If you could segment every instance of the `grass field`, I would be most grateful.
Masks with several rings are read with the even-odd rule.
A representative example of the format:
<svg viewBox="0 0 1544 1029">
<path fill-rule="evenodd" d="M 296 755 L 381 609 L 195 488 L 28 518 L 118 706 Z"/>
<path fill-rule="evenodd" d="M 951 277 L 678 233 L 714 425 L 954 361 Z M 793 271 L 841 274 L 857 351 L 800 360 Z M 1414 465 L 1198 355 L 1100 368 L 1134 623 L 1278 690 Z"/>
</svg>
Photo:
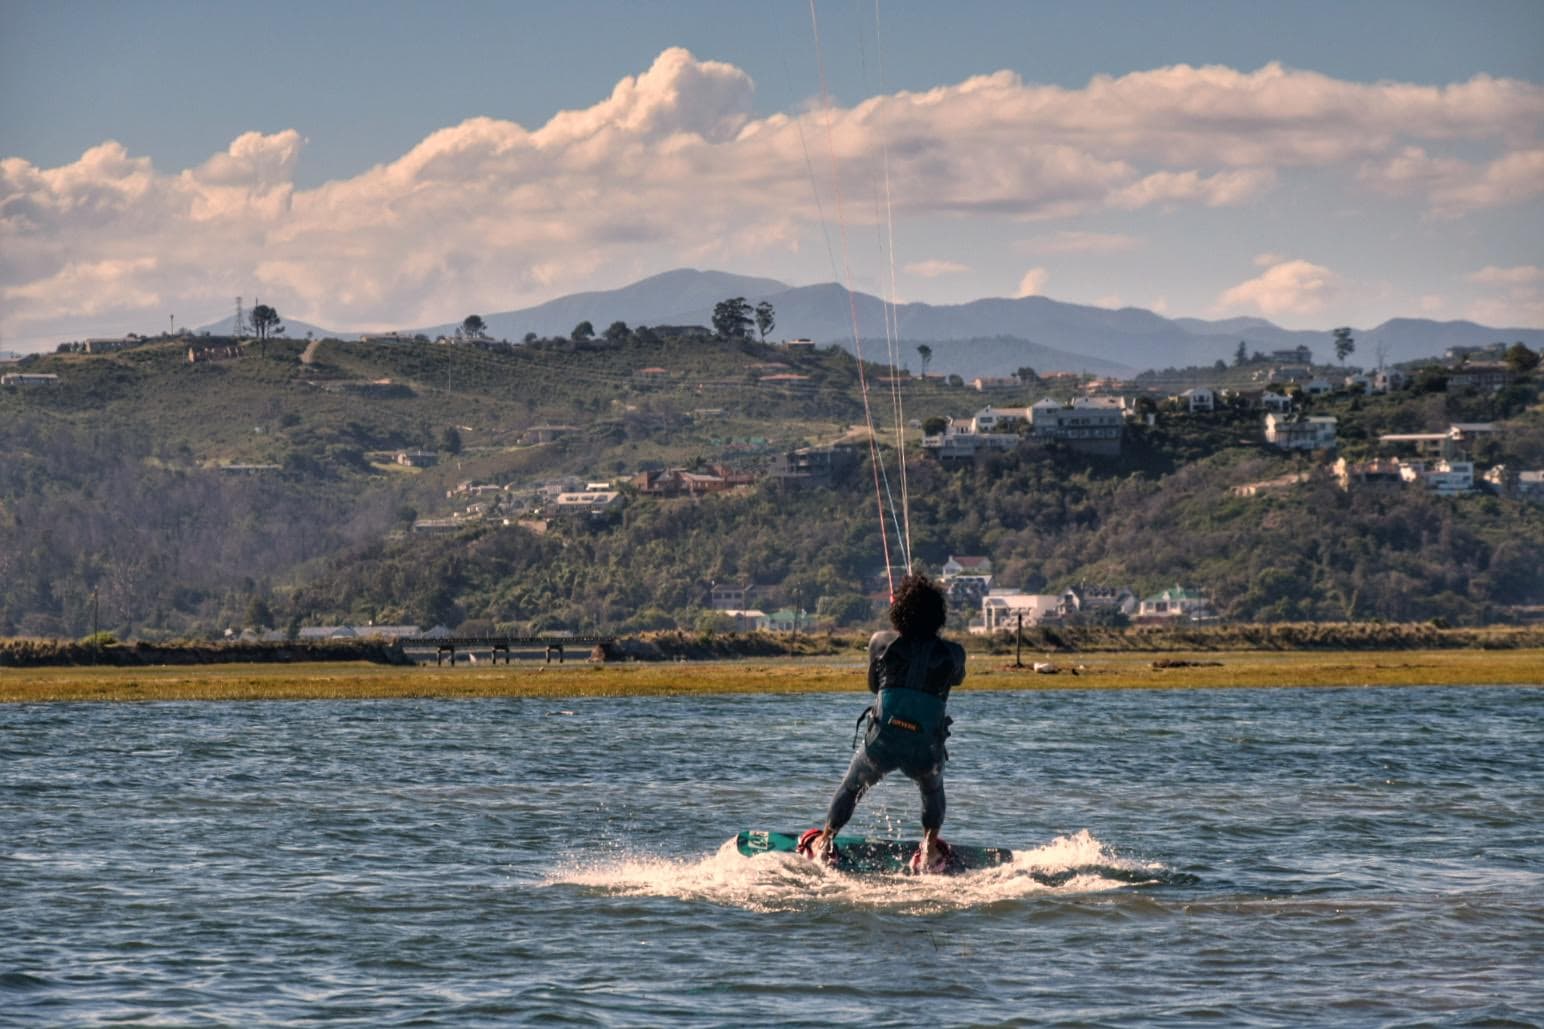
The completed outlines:
<svg viewBox="0 0 1544 1029">
<path fill-rule="evenodd" d="M 665 696 L 716 693 L 782 693 L 865 690 L 863 668 L 857 659 L 785 659 L 712 662 L 542 665 L 538 664 L 400 667 L 358 663 L 281 665 L 232 664 L 114 668 L 79 667 L 0 669 L 0 702 L 132 701 L 611 696 Z M 1544 649 L 1496 650 L 1316 651 L 1307 652 L 1213 651 L 1202 653 L 1087 653 L 1055 660 L 1060 672 L 1049 675 L 1012 667 L 1012 659 L 972 654 L 964 689 L 1222 688 L 1236 687 L 1544 684 Z"/>
</svg>

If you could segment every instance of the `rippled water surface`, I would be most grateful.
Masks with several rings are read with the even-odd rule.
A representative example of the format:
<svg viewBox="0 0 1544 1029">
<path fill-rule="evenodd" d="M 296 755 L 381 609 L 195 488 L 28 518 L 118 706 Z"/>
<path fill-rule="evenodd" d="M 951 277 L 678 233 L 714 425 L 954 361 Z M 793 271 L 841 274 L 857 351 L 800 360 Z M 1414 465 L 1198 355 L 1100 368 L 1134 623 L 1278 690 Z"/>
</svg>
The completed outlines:
<svg viewBox="0 0 1544 1029">
<path fill-rule="evenodd" d="M 817 823 L 844 763 L 861 695 L 673 699 L 22 705 L 0 707 L 0 1022 L 13 1024 L 326 1022 L 363 1025 L 531 1022 L 599 1024 L 1533 1025 L 1544 1017 L 1544 689 L 1498 688 L 956 694 L 946 837 L 1015 848 L 1014 865 L 958 878 L 851 877 L 783 856 L 740 857 L 728 842 L 740 827 L 796 829 Z M 850 832 L 915 836 L 916 788 L 899 778 L 866 797 Z"/>
</svg>

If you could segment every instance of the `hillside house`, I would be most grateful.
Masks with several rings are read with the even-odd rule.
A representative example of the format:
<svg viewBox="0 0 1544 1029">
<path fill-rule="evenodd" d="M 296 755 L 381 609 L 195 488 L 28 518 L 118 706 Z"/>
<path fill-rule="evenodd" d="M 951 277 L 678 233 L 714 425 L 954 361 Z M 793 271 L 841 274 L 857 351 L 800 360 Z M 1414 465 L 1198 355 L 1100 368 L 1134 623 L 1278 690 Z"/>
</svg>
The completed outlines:
<svg viewBox="0 0 1544 1029">
<path fill-rule="evenodd" d="M 720 492 L 754 482 L 754 476 L 749 473 L 739 472 L 722 465 L 713 465 L 702 471 L 692 471 L 682 468 L 640 472 L 630 480 L 633 488 L 642 495 L 665 497 L 694 496 Z"/>
<path fill-rule="evenodd" d="M 769 626 L 769 616 L 763 611 L 756 609 L 725 609 L 717 612 L 733 620 L 735 632 L 753 632 L 766 630 Z"/>
<path fill-rule="evenodd" d="M 815 348 L 815 343 L 812 339 L 806 338 L 794 338 L 790 339 L 785 339 L 782 344 L 783 348 L 791 352 L 813 352 Z"/>
<path fill-rule="evenodd" d="M 1333 448 L 1336 444 L 1337 420 L 1334 416 L 1316 416 L 1297 418 L 1270 413 L 1265 416 L 1265 441 L 1283 450 L 1316 450 Z"/>
<path fill-rule="evenodd" d="M 969 424 L 970 432 L 977 434 L 986 434 L 1002 432 L 1012 432 L 1018 424 L 1026 420 L 1028 416 L 1027 411 L 1021 408 L 998 409 L 989 404 L 975 413 Z"/>
<path fill-rule="evenodd" d="M 981 600 L 990 593 L 993 576 L 989 574 L 960 574 L 939 581 L 945 593 L 947 604 L 953 608 L 973 611 L 979 609 Z"/>
<path fill-rule="evenodd" d="M 993 568 L 990 557 L 965 555 L 950 555 L 941 567 L 940 572 L 940 579 L 947 580 L 962 575 L 991 575 Z"/>
<path fill-rule="evenodd" d="M 0 386 L 23 387 L 47 386 L 56 385 L 60 382 L 58 374 L 46 373 L 7 373 L 0 376 Z"/>
<path fill-rule="evenodd" d="M 1208 620 L 1215 617 L 1209 600 L 1202 592 L 1186 589 L 1177 585 L 1160 593 L 1142 599 L 1137 614 L 1139 620 L 1149 623 L 1161 623 L 1177 621 L 1195 621 Z"/>
<path fill-rule="evenodd" d="M 709 607 L 716 611 L 747 610 L 751 596 L 755 590 L 755 585 L 738 581 L 722 582 L 715 582 L 711 584 L 709 592 Z"/>
<path fill-rule="evenodd" d="M 394 460 L 396 464 L 409 467 L 421 468 L 435 465 L 439 459 L 436 452 L 419 449 L 397 451 Z"/>
<path fill-rule="evenodd" d="M 1403 481 L 1412 483 L 1420 482 L 1433 491 L 1445 495 L 1454 495 L 1472 492 L 1474 485 L 1474 466 L 1472 461 L 1442 459 L 1431 462 L 1416 460 L 1400 463 L 1400 474 Z"/>
<path fill-rule="evenodd" d="M 1129 617 L 1138 613 L 1140 603 L 1135 594 L 1127 587 L 1091 586 L 1080 584 L 1063 590 L 1058 599 L 1057 614 L 1061 619 L 1074 619 L 1080 617 L 1094 617 L 1102 614 L 1118 612 Z"/>
<path fill-rule="evenodd" d="M 1497 392 L 1510 383 L 1512 376 L 1509 366 L 1500 362 L 1490 363 L 1467 363 L 1448 373 L 1446 391 L 1450 393 L 1471 390 L 1482 392 Z"/>
<path fill-rule="evenodd" d="M 1305 367 L 1312 364 L 1312 350 L 1304 344 L 1293 348 L 1271 350 L 1267 356 L 1270 361 L 1280 364 L 1291 364 Z"/>
<path fill-rule="evenodd" d="M 116 352 L 139 345 L 145 341 L 139 336 L 131 334 L 124 337 L 104 338 L 89 338 L 84 341 L 82 348 L 84 353 L 91 354 L 100 354 Z"/>
<path fill-rule="evenodd" d="M 981 602 L 982 617 L 980 631 L 988 634 L 1016 629 L 1021 615 L 1024 626 L 1031 627 L 1056 616 L 1060 599 L 1059 595 L 1028 594 L 1018 590 L 992 590 Z"/>
<path fill-rule="evenodd" d="M 766 615 L 764 627 L 767 631 L 782 633 L 796 633 L 802 630 L 808 630 L 813 619 L 810 613 L 802 609 L 783 608 Z"/>
<path fill-rule="evenodd" d="M 1199 387 L 1185 390 L 1174 399 L 1183 404 L 1190 413 L 1213 412 L 1216 407 L 1217 399 L 1216 392 L 1209 388 Z"/>
<path fill-rule="evenodd" d="M 1310 397 L 1317 397 L 1329 394 L 1334 390 L 1333 384 L 1323 377 L 1316 377 L 1311 379 L 1303 385 L 1303 392 Z"/>
<path fill-rule="evenodd" d="M 1018 379 L 1011 377 L 975 377 L 968 384 L 977 391 L 982 392 L 1011 389 L 1021 387 L 1022 383 Z"/>
<path fill-rule="evenodd" d="M 577 516 L 581 515 L 594 517 L 605 516 L 618 512 L 625 502 L 620 492 L 612 490 L 597 491 L 566 492 L 558 494 L 552 506 L 553 513 L 560 516 Z"/>
<path fill-rule="evenodd" d="M 768 475 L 784 488 L 829 488 L 836 482 L 846 480 L 857 466 L 860 458 L 858 449 L 843 443 L 827 447 L 806 447 L 774 455 Z"/>
<path fill-rule="evenodd" d="M 1398 369 L 1386 369 L 1380 368 L 1373 374 L 1371 392 L 1378 393 L 1386 393 L 1404 389 L 1409 384 L 1409 377 L 1402 371 Z"/>
<path fill-rule="evenodd" d="M 1078 397 L 1066 406 L 1048 399 L 1040 401 L 1029 408 L 1032 435 L 1039 442 L 1061 442 L 1074 449 L 1090 453 L 1115 455 L 1120 453 L 1125 421 L 1125 415 L 1119 403 L 1108 398 Z"/>
<path fill-rule="evenodd" d="M 1342 490 L 1349 491 L 1353 485 L 1396 485 L 1403 482 L 1398 459 L 1386 459 L 1382 458 L 1361 462 L 1352 462 L 1343 457 L 1335 462 L 1333 469 L 1337 482 Z"/>
<path fill-rule="evenodd" d="M 924 437 L 922 444 L 923 452 L 945 464 L 972 462 L 980 455 L 996 452 L 1008 452 L 1017 448 L 1021 438 L 1015 433 L 978 432 L 973 429 L 972 423 L 957 423 L 951 419 L 944 432 L 936 435 Z"/>
</svg>

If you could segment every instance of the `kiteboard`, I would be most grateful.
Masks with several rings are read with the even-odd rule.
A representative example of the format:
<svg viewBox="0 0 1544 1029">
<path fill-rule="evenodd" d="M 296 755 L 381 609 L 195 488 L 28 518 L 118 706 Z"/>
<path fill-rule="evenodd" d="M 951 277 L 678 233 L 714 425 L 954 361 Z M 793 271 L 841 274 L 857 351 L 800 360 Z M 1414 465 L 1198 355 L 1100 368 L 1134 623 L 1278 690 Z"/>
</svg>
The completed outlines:
<svg viewBox="0 0 1544 1029">
<path fill-rule="evenodd" d="M 906 874 L 916 872 L 914 860 L 919 848 L 919 841 L 888 840 L 838 835 L 835 840 L 835 859 L 828 863 L 836 870 L 855 874 L 878 873 Z M 1010 849 L 947 844 L 947 859 L 927 870 L 933 873 L 954 874 L 1002 865 L 1013 860 Z M 738 852 L 748 857 L 769 853 L 800 854 L 800 841 L 803 834 L 763 830 L 741 830 L 736 839 Z"/>
</svg>

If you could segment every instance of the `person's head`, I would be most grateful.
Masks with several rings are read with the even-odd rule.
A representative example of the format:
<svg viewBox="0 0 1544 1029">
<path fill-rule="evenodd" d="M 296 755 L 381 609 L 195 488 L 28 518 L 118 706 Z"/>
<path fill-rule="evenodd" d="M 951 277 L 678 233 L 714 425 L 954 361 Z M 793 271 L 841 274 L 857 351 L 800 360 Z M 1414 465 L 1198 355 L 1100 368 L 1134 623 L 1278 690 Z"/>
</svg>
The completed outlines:
<svg viewBox="0 0 1544 1029">
<path fill-rule="evenodd" d="M 942 591 L 924 575 L 912 574 L 904 577 L 896 591 L 889 613 L 891 625 L 905 637 L 926 637 L 936 635 L 946 622 L 946 603 Z"/>
</svg>

